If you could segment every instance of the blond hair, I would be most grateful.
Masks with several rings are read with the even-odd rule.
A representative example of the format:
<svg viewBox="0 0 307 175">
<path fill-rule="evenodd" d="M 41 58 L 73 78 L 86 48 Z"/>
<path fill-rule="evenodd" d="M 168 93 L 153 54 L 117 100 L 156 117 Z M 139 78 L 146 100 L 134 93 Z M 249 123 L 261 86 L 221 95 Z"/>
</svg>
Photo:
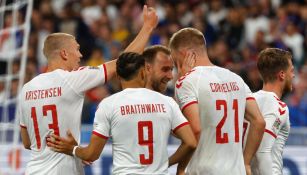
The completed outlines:
<svg viewBox="0 0 307 175">
<path fill-rule="evenodd" d="M 48 35 L 44 43 L 43 52 L 46 58 L 49 59 L 53 57 L 55 52 L 60 50 L 66 47 L 67 47 L 68 40 L 75 40 L 75 37 L 69 34 L 63 33 L 53 33 L 49 35 Z"/>
<path fill-rule="evenodd" d="M 204 36 L 200 31 L 194 28 L 184 28 L 180 30 L 173 34 L 170 40 L 169 45 L 170 49 L 174 50 L 178 50 L 180 48 L 195 48 L 200 47 L 205 48 L 206 46 L 206 44 Z"/>
</svg>

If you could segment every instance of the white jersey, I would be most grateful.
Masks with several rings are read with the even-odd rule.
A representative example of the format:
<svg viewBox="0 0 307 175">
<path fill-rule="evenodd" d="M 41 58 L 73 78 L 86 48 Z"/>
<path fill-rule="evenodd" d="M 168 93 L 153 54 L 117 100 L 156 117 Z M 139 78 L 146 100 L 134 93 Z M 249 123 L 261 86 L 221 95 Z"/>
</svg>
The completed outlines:
<svg viewBox="0 0 307 175">
<path fill-rule="evenodd" d="M 26 169 L 26 174 L 48 174 L 53 175 L 64 174 L 83 174 L 83 168 L 79 159 L 64 154 L 53 152 L 50 148 L 46 146 L 46 139 L 51 132 L 62 137 L 66 137 L 66 132 L 70 130 L 79 143 L 80 141 L 81 115 L 84 98 L 84 92 L 87 90 L 105 82 L 106 78 L 106 70 L 105 65 L 98 67 L 82 67 L 77 71 L 73 71 L 71 72 L 60 69 L 50 72 L 41 74 L 34 78 L 23 87 L 20 96 L 20 107 L 18 111 L 20 119 L 20 126 L 27 129 L 31 143 L 31 158 Z"/>
<path fill-rule="evenodd" d="M 284 147 L 290 131 L 289 112 L 287 105 L 279 99 L 275 93 L 261 90 L 254 94 L 255 98 L 266 123 L 265 132 L 261 143 L 251 164 L 252 171 L 254 175 L 282 175 L 283 164 L 282 155 Z"/>
<path fill-rule="evenodd" d="M 191 104 L 198 103 L 201 129 L 200 139 L 196 150 L 187 168 L 187 174 L 200 175 L 204 174 L 213 175 L 234 175 L 246 175 L 244 164 L 242 149 L 242 130 L 246 101 L 251 93 L 249 88 L 239 76 L 229 70 L 215 66 L 200 66 L 195 68 L 179 79 L 176 84 L 176 97 L 180 105 L 182 111 Z"/>
<path fill-rule="evenodd" d="M 176 102 L 171 98 L 151 90 L 142 88 L 128 88 L 105 99 L 100 103 L 95 115 L 93 135 L 94 134 L 105 139 L 112 137 L 113 157 L 113 174 L 158 174 L 163 175 L 168 174 L 168 157 L 167 146 L 170 133 L 189 123 L 187 121 L 181 112 Z"/>
</svg>

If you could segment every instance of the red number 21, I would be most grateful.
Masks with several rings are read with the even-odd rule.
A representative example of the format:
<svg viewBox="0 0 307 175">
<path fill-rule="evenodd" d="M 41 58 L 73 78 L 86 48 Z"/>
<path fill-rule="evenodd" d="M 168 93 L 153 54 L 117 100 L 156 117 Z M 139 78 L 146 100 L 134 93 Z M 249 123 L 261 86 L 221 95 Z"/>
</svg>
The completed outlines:
<svg viewBox="0 0 307 175">
<path fill-rule="evenodd" d="M 229 142 L 228 137 L 228 133 L 223 133 L 223 136 L 222 133 L 222 128 L 225 123 L 226 119 L 228 115 L 227 114 L 227 104 L 226 100 L 217 100 L 216 103 L 216 110 L 222 110 L 222 105 L 224 109 L 224 114 L 222 119 L 218 124 L 216 127 L 216 143 L 221 143 L 219 144 L 227 143 Z M 239 100 L 235 99 L 233 101 L 233 109 L 235 113 L 234 114 L 234 120 L 235 138 L 235 142 L 239 142 L 239 136 L 238 111 L 238 101 Z"/>
<path fill-rule="evenodd" d="M 148 165 L 153 163 L 153 126 L 151 121 L 141 121 L 139 122 L 138 123 L 138 144 L 142 146 L 148 146 L 149 154 L 148 153 L 148 158 L 145 158 L 145 154 L 141 154 L 139 155 L 140 161 L 140 163 L 144 165 Z M 147 139 L 144 138 L 144 128 L 147 128 Z"/>
<path fill-rule="evenodd" d="M 43 108 L 43 116 L 47 116 L 47 112 L 51 110 L 52 118 L 53 123 L 52 124 L 48 124 L 49 129 L 50 129 L 54 130 L 54 134 L 59 136 L 58 118 L 57 115 L 56 105 L 44 105 Z M 37 148 L 40 149 L 41 145 L 41 141 L 38 124 L 36 111 L 35 107 L 32 107 L 31 110 L 31 117 L 33 121 L 34 128 L 36 141 L 37 143 Z"/>
</svg>

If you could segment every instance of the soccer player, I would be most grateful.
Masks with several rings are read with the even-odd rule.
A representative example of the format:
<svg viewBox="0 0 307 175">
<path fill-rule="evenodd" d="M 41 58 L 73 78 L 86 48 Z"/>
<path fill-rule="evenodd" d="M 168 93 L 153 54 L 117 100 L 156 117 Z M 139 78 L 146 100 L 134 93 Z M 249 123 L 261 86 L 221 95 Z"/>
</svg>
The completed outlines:
<svg viewBox="0 0 307 175">
<path fill-rule="evenodd" d="M 166 47 L 162 45 L 155 45 L 153 46 L 147 47 L 142 54 L 145 60 L 145 70 L 147 78 L 146 88 L 162 93 L 166 93 L 165 92 L 167 88 L 167 83 L 174 78 L 172 72 L 174 65 L 173 61 L 170 56 L 170 50 Z"/>
<path fill-rule="evenodd" d="M 85 91 L 105 82 L 114 76 L 116 65 L 115 61 L 108 62 L 98 67 L 79 67 L 80 58 L 83 56 L 79 51 L 79 46 L 74 37 L 68 34 L 60 33 L 55 33 L 48 36 L 45 41 L 43 51 L 48 61 L 48 65 L 47 72 L 39 75 L 24 86 L 20 95 L 20 106 L 19 111 L 22 141 L 26 149 L 31 149 L 31 158 L 26 169 L 26 174 L 82 174 L 84 173 L 79 159 L 52 151 L 46 145 L 46 139 L 50 133 L 60 136 L 66 136 L 66 131 L 70 130 L 73 136 L 80 142 L 80 136 L 81 114 L 84 98 Z M 131 44 L 127 47 L 125 51 L 142 52 L 147 42 L 152 31 L 158 23 L 158 19 L 155 11 L 144 6 L 143 12 L 144 22 L 142 27 L 139 33 Z"/>
<path fill-rule="evenodd" d="M 116 69 L 124 90 L 104 99 L 99 105 L 95 115 L 93 133 L 89 145 L 86 147 L 75 146 L 72 136 L 68 139 L 61 138 L 55 135 L 52 135 L 56 141 L 48 143 L 54 150 L 71 155 L 72 154 L 84 160 L 93 161 L 98 159 L 108 139 L 112 137 L 113 157 L 113 174 L 168 174 L 168 167 L 187 157 L 192 154 L 196 146 L 196 140 L 191 129 L 176 103 L 172 98 L 165 96 L 160 93 L 144 88 L 146 83 L 146 74 L 144 68 L 145 61 L 140 54 L 128 52 L 121 55 L 117 61 L 117 65 Z M 169 135 L 171 131 L 182 140 L 182 143 L 174 154 L 168 160 L 167 145 Z"/>
<path fill-rule="evenodd" d="M 170 40 L 171 55 L 179 72 L 182 72 L 182 64 L 186 58 L 193 58 L 195 61 L 194 68 L 177 80 L 175 90 L 176 98 L 183 113 L 188 120 L 198 141 L 198 145 L 192 158 L 187 167 L 187 173 L 195 175 L 200 174 L 209 174 L 213 175 L 230 174 L 243 175 L 250 172 L 250 161 L 259 146 L 263 133 L 265 123 L 255 101 L 251 96 L 250 89 L 239 76 L 228 70 L 214 65 L 210 61 L 207 54 L 205 39 L 202 33 L 196 29 L 192 28 L 184 28 L 173 34 Z M 243 159 L 242 144 L 243 119 L 246 111 L 246 118 L 251 124 L 251 131 Z M 183 171 L 188 161 L 182 161 L 178 167 L 179 171 Z"/>
<path fill-rule="evenodd" d="M 254 96 L 266 123 L 265 132 L 261 143 L 252 162 L 252 169 L 253 175 L 282 175 L 283 164 L 282 155 L 284 147 L 290 131 L 289 112 L 287 105 L 280 100 L 283 94 L 292 90 L 292 80 L 294 77 L 294 68 L 291 60 L 292 58 L 291 54 L 287 51 L 276 48 L 267 48 L 260 52 L 259 57 L 257 62 L 257 66 L 263 80 L 263 89 L 255 93 Z"/>
</svg>

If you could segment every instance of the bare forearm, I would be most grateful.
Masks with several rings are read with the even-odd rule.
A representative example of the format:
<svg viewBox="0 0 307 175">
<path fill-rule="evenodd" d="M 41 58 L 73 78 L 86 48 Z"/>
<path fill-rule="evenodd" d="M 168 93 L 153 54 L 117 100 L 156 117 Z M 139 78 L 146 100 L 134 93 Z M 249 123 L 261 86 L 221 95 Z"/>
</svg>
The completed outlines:
<svg viewBox="0 0 307 175">
<path fill-rule="evenodd" d="M 246 146 L 244 152 L 244 160 L 245 164 L 250 164 L 250 162 L 252 158 L 255 154 L 260 144 L 264 133 L 264 127 L 266 126 L 261 123 L 255 124 L 251 123 L 247 139 Z"/>
<path fill-rule="evenodd" d="M 176 151 L 170 158 L 169 156 L 169 166 L 171 166 L 183 160 L 189 159 L 187 160 L 189 160 L 193 153 L 195 149 L 196 148 L 191 147 L 184 143 L 182 143 Z"/>
<path fill-rule="evenodd" d="M 187 157 L 179 162 L 177 168 L 177 175 L 184 174 L 184 172 L 193 154 L 189 154 Z"/>
<path fill-rule="evenodd" d="M 83 160 L 87 161 L 91 161 L 92 162 L 98 159 L 100 154 L 96 154 L 95 151 L 92 150 L 88 147 L 81 147 L 79 146 L 76 150 L 75 152 L 76 156 Z M 71 151 L 72 153 L 72 150 Z"/>
<path fill-rule="evenodd" d="M 135 52 L 141 54 L 143 51 L 150 37 L 151 33 L 153 30 L 153 28 L 148 26 L 143 26 L 140 31 L 136 37 L 129 45 L 125 50 L 124 52 Z"/>
</svg>

